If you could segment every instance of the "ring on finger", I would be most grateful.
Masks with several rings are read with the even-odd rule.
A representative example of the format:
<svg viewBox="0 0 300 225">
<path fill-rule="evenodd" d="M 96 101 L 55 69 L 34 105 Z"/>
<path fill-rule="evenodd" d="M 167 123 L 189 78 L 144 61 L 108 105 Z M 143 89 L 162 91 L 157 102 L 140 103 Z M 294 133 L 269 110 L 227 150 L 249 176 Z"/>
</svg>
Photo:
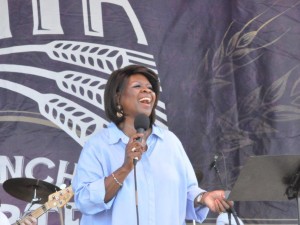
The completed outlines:
<svg viewBox="0 0 300 225">
<path fill-rule="evenodd" d="M 135 152 L 136 148 L 134 147 L 130 150 L 133 152 Z"/>
</svg>

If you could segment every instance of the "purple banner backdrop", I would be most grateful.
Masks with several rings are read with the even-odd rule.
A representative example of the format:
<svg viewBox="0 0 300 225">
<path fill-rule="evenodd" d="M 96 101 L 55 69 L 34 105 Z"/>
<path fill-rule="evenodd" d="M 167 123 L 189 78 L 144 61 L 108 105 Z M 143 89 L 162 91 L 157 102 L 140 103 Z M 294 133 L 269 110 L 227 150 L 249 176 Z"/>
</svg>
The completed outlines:
<svg viewBox="0 0 300 225">
<path fill-rule="evenodd" d="M 218 1 L 214 0 L 196 1 L 120 0 L 116 1 L 92 0 L 34 0 L 30 1 L 0 0 L 0 152 L 0 182 L 1 210 L 6 212 L 12 224 L 30 207 L 30 203 L 13 197 L 3 189 L 2 184 L 10 178 L 24 177 L 38 179 L 57 186 L 70 184 L 83 143 L 95 132 L 107 124 L 103 109 L 103 92 L 107 78 L 113 70 L 134 63 L 145 65 L 158 72 L 162 86 L 162 97 L 157 109 L 158 125 L 168 127 L 181 139 L 196 171 L 201 171 L 204 175 L 200 185 L 208 190 L 222 187 L 222 183 L 231 190 L 248 156 L 255 155 L 299 154 L 300 115 L 299 42 L 300 2 L 296 0 L 282 1 Z M 292 200 L 283 202 L 237 202 L 235 206 L 240 217 L 247 223 L 296 224 L 297 210 L 296 202 Z M 62 210 L 66 225 L 79 225 L 80 215 L 72 199 L 69 204 L 73 208 Z M 39 219 L 39 225 L 52 225 L 61 223 L 57 208 L 52 208 Z M 209 166 L 215 157 L 218 163 L 222 182 Z M 205 223 L 214 223 L 216 215 L 211 214 Z M 29 210 L 33 210 L 41 205 L 35 204 Z"/>
</svg>

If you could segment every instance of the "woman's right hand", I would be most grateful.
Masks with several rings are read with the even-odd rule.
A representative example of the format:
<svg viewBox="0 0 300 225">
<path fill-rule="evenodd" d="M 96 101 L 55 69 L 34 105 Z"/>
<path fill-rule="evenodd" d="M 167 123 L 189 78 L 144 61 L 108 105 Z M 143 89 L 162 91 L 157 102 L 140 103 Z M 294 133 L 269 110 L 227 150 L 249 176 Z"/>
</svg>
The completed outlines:
<svg viewBox="0 0 300 225">
<path fill-rule="evenodd" d="M 144 135 L 143 133 L 137 133 L 130 137 L 130 138 L 128 143 L 126 147 L 125 157 L 124 160 L 123 167 L 125 167 L 129 170 L 131 171 L 133 169 L 134 165 L 134 160 L 138 161 L 141 159 L 142 155 L 146 150 L 147 147 L 146 146 L 145 140 L 143 139 Z"/>
</svg>

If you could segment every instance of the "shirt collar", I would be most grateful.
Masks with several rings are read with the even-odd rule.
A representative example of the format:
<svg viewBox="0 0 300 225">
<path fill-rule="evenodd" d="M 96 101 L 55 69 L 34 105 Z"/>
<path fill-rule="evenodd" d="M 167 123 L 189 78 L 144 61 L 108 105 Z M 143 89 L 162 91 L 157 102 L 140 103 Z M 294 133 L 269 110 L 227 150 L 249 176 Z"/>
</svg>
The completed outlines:
<svg viewBox="0 0 300 225">
<path fill-rule="evenodd" d="M 114 144 L 118 142 L 119 142 L 120 138 L 124 143 L 128 143 L 129 139 L 115 124 L 116 123 L 110 122 L 107 127 L 108 128 L 109 136 L 109 141 L 108 139 L 109 144 Z"/>
<path fill-rule="evenodd" d="M 163 136 L 163 130 L 161 128 L 154 124 L 152 127 L 152 134 L 150 135 L 154 135 L 161 139 L 163 139 L 164 134 Z"/>
</svg>

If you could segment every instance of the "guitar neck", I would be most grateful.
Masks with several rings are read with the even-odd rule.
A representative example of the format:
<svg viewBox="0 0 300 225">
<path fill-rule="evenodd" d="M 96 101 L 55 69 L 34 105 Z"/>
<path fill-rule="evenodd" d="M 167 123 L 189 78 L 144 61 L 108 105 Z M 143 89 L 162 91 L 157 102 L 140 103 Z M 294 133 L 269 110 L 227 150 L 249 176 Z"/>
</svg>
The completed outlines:
<svg viewBox="0 0 300 225">
<path fill-rule="evenodd" d="M 37 219 L 38 218 L 52 208 L 57 207 L 61 208 L 62 207 L 70 201 L 74 194 L 71 186 L 69 186 L 69 187 L 62 190 L 56 192 L 48 196 L 48 202 L 47 202 L 35 210 L 31 212 L 25 216 L 21 219 L 17 221 L 13 224 L 11 225 L 19 225 L 24 222 L 25 219 L 31 216 Z"/>
<path fill-rule="evenodd" d="M 25 219 L 30 218 L 28 217 L 33 217 L 37 219 L 38 218 L 49 210 L 51 208 L 48 205 L 47 201 L 46 203 L 41 206 L 35 210 L 31 212 L 21 219 L 12 224 L 13 225 L 19 225 L 25 221 Z"/>
</svg>

